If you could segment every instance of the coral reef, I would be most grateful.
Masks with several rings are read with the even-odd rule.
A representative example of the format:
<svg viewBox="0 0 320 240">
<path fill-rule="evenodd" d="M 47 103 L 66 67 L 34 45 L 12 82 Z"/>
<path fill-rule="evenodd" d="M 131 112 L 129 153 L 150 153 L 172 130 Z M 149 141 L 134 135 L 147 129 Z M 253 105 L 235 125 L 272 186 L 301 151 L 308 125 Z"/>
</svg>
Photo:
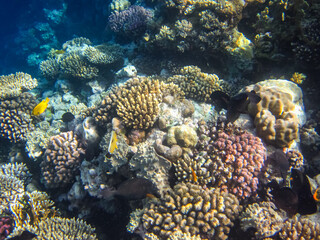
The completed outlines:
<svg viewBox="0 0 320 240">
<path fill-rule="evenodd" d="M 292 218 L 294 219 L 287 219 L 284 223 L 282 230 L 281 230 L 279 235 L 281 239 L 319 239 L 320 235 L 320 224 L 312 221 L 308 219 L 303 219 L 296 217 Z"/>
<path fill-rule="evenodd" d="M 57 211 L 54 206 L 54 202 L 50 200 L 48 195 L 46 193 L 37 191 L 33 191 L 32 193 L 26 192 L 19 200 L 14 203 L 10 205 L 10 209 L 14 217 L 15 227 L 22 227 L 26 225 L 36 226 L 42 221 L 50 217 L 57 215 Z"/>
<path fill-rule="evenodd" d="M 133 5 L 128 8 L 128 9 L 120 11 L 120 12 L 115 11 L 111 13 L 108 20 L 110 29 L 114 32 L 125 35 L 127 37 L 133 37 L 141 34 L 145 31 L 147 23 L 152 17 L 152 12 L 149 10 L 141 6 Z"/>
<path fill-rule="evenodd" d="M 188 184 L 180 183 L 175 186 L 173 190 L 169 189 L 167 191 L 163 198 L 158 201 L 149 203 L 147 207 L 144 208 L 142 217 L 141 218 L 141 226 L 148 235 L 152 233 L 162 239 L 167 239 L 175 231 L 179 230 L 192 236 L 200 234 L 202 239 L 209 238 L 227 239 L 230 229 L 233 225 L 232 221 L 236 218 L 241 210 L 238 199 L 233 195 L 228 193 L 221 193 L 216 189 L 202 189 L 200 186 L 189 183 Z"/>
<path fill-rule="evenodd" d="M 48 218 L 41 220 L 37 226 L 25 225 L 27 226 L 15 228 L 14 232 L 8 237 L 12 237 L 19 236 L 25 229 L 32 233 L 36 234 L 38 239 L 61 239 L 70 240 L 74 239 L 85 240 L 96 240 L 97 238 L 95 232 L 94 234 L 95 229 L 85 222 L 85 221 L 73 218 L 71 219 L 55 217 Z"/>
<path fill-rule="evenodd" d="M 41 62 L 39 67 L 43 76 L 49 80 L 54 80 L 61 76 L 70 79 L 90 80 L 102 75 L 105 73 L 105 67 L 109 65 L 118 63 L 122 61 L 123 52 L 120 46 L 116 44 L 104 44 L 95 46 L 91 46 L 90 40 L 83 38 L 76 38 L 63 44 L 63 50 L 52 50 L 48 55 L 48 59 Z"/>
<path fill-rule="evenodd" d="M 213 74 L 209 74 L 201 72 L 201 69 L 195 66 L 187 66 L 180 69 L 180 75 L 176 75 L 169 77 L 166 81 L 170 83 L 173 83 L 179 86 L 184 93 L 186 98 L 190 98 L 198 101 L 207 102 L 211 102 L 210 94 L 215 91 L 220 91 L 229 92 L 230 88 L 227 83 L 223 80 L 219 79 L 218 75 Z"/>
<path fill-rule="evenodd" d="M 19 96 L 10 98 L 11 99 L 5 99 L 0 102 L 0 111 L 1 109 L 0 118 L 0 136 L 8 139 L 13 142 L 25 141 L 27 133 L 34 128 L 31 117 L 31 110 L 35 107 L 36 103 L 35 98 L 32 94 L 28 93 L 21 93 Z"/>
<path fill-rule="evenodd" d="M 120 86 L 114 86 L 108 91 L 107 95 L 100 105 L 95 108 L 90 110 L 87 115 L 92 115 L 99 126 L 103 126 L 114 117 L 116 116 L 116 114 L 122 118 L 123 122 L 127 127 L 137 129 L 147 129 L 153 126 L 154 122 L 155 122 L 159 112 L 159 103 L 162 102 L 164 97 L 168 95 L 172 95 L 177 99 L 183 98 L 183 94 L 179 88 L 179 87 L 174 84 L 167 84 L 156 79 L 141 77 L 135 77 L 137 78 L 132 78 L 125 82 L 125 84 Z"/>
<path fill-rule="evenodd" d="M 42 180 L 46 187 L 50 188 L 54 188 L 64 186 L 73 183 L 75 179 L 76 174 L 78 173 L 84 152 L 84 151 L 79 145 L 77 138 L 72 131 L 67 132 L 51 137 L 47 148 L 45 152 L 43 161 L 41 163 Z"/>
<path fill-rule="evenodd" d="M 174 126 L 169 129 L 166 137 L 166 141 L 169 146 L 175 145 L 179 145 L 179 146 L 188 148 L 191 147 L 195 147 L 198 141 L 198 137 L 196 131 L 192 128 L 187 125 L 182 125 L 180 126 Z"/>
<path fill-rule="evenodd" d="M 131 5 L 130 1 L 126 0 L 112 0 L 112 1 L 109 5 L 109 10 L 112 12 L 118 12 L 122 11 L 126 9 Z"/>
<path fill-rule="evenodd" d="M 244 212 L 240 215 L 241 223 L 241 228 L 246 232 L 249 228 L 253 228 L 256 230 L 255 235 L 257 239 L 263 239 L 267 237 L 271 237 L 281 230 L 283 226 L 283 217 L 281 213 L 276 211 L 275 205 L 271 202 L 262 202 L 260 203 L 254 203 L 247 206 Z"/>
<path fill-rule="evenodd" d="M 266 141 L 279 147 L 289 147 L 294 140 L 298 138 L 298 134 L 299 126 L 303 125 L 305 121 L 302 99 L 302 91 L 295 83 L 285 80 L 266 80 L 253 85 L 251 85 L 245 88 L 246 91 L 254 90 L 261 99 L 260 103 L 249 103 L 248 108 L 249 113 L 254 119 L 254 123 L 256 127 L 258 135 Z"/>
<path fill-rule="evenodd" d="M 0 98 L 1 100 L 9 97 L 16 97 L 20 95 L 23 91 L 27 91 L 37 87 L 38 84 L 37 79 L 31 77 L 31 75 L 24 73 L 20 72 L 16 72 L 18 73 L 8 75 L 4 75 L 0 76 Z"/>
</svg>

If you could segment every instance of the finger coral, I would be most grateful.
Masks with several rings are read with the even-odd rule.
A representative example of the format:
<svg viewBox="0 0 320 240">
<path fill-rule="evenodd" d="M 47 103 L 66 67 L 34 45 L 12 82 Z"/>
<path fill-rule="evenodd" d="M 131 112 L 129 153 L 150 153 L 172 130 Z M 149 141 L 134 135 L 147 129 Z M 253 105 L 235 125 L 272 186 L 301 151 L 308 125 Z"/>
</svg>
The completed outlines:
<svg viewBox="0 0 320 240">
<path fill-rule="evenodd" d="M 38 83 L 37 84 L 37 79 L 31 77 L 31 75 L 24 73 L 20 72 L 16 72 L 18 73 L 8 75 L 4 75 L 0 76 L 0 99 L 2 99 L 10 97 L 15 97 L 19 95 L 24 91 L 30 90 L 36 87 L 37 87 Z"/>
<path fill-rule="evenodd" d="M 180 230 L 185 233 L 189 233 L 191 236 L 200 235 L 202 239 L 227 239 L 230 229 L 233 225 L 233 221 L 238 215 L 241 210 L 238 199 L 233 194 L 225 193 L 221 193 L 217 190 L 213 189 L 204 189 L 197 185 L 189 183 L 188 184 L 180 183 L 175 186 L 173 190 L 169 189 L 162 200 L 150 203 L 144 210 L 144 213 L 141 218 L 141 226 L 148 235 L 152 233 L 162 239 L 168 239 L 175 231 Z"/>
<path fill-rule="evenodd" d="M 51 137 L 47 148 L 45 152 L 43 162 L 42 160 L 41 165 L 42 179 L 47 188 L 54 188 L 60 186 L 71 184 L 75 179 L 76 174 L 79 170 L 80 165 L 83 157 L 84 151 L 79 145 L 77 138 L 72 131 L 64 132 L 58 135 Z"/>
<path fill-rule="evenodd" d="M 320 237 L 320 224 L 312 221 L 308 219 L 303 219 L 296 217 L 292 218 L 294 219 L 287 219 L 284 223 L 282 230 L 281 230 L 279 235 L 281 239 L 319 239 Z"/>
<path fill-rule="evenodd" d="M 229 87 L 227 83 L 223 80 L 219 79 L 218 75 L 213 74 L 209 74 L 201 72 L 201 69 L 195 66 L 187 66 L 180 69 L 180 75 L 175 75 L 171 77 L 166 80 L 167 82 L 172 83 L 171 82 L 179 86 L 184 93 L 186 98 L 190 98 L 198 101 L 207 102 L 211 102 L 210 96 L 214 91 L 218 91 L 230 92 Z"/>
</svg>

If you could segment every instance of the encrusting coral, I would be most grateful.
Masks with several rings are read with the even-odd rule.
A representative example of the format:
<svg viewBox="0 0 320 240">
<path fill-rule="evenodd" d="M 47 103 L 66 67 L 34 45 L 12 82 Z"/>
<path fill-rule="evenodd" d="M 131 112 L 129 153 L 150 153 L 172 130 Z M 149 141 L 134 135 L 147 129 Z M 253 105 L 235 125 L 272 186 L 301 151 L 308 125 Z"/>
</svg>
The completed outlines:
<svg viewBox="0 0 320 240">
<path fill-rule="evenodd" d="M 285 80 L 267 80 L 250 86 L 246 87 L 246 91 L 254 90 L 261 99 L 262 100 L 258 103 L 249 102 L 248 109 L 249 113 L 254 119 L 254 123 L 257 130 L 257 134 L 269 143 L 279 147 L 289 147 L 292 142 L 298 138 L 299 123 L 301 126 L 305 120 L 303 116 L 302 95 L 302 91 L 295 83 Z"/>
<path fill-rule="evenodd" d="M 271 202 L 262 202 L 260 203 L 254 203 L 247 206 L 244 212 L 240 215 L 241 223 L 241 227 L 245 232 L 250 228 L 254 228 L 256 230 L 255 235 L 258 239 L 263 239 L 267 237 L 271 237 L 281 230 L 283 226 L 283 217 L 281 213 L 276 211 L 276 206 Z"/>
<path fill-rule="evenodd" d="M 179 86 L 184 93 L 186 98 L 190 98 L 198 101 L 207 102 L 211 102 L 210 95 L 215 91 L 223 91 L 228 93 L 230 91 L 230 87 L 228 85 L 225 81 L 220 79 L 217 75 L 205 73 L 201 72 L 201 69 L 195 66 L 186 66 L 180 69 L 180 74 L 168 78 L 165 82 L 173 83 Z"/>
<path fill-rule="evenodd" d="M 73 183 L 75 179 L 76 174 L 78 173 L 84 152 L 85 151 L 81 148 L 76 136 L 72 131 L 64 132 L 58 135 L 51 137 L 47 148 L 44 155 L 44 158 L 40 165 L 42 174 L 42 179 L 46 187 L 53 188 L 66 185 Z"/>
<path fill-rule="evenodd" d="M 8 75 L 4 75 L 0 76 L 0 98 L 1 100 L 9 97 L 14 97 L 18 96 L 24 91 L 30 90 L 36 87 L 37 87 L 38 83 L 37 84 L 37 79 L 31 77 L 31 75 L 24 73 L 20 72 L 16 72 L 18 73 Z"/>
<path fill-rule="evenodd" d="M 148 206 L 143 209 L 143 214 L 141 218 L 135 220 L 142 224 L 138 228 L 148 235 L 153 234 L 157 236 L 161 239 L 168 239 L 175 231 L 179 230 L 192 236 L 199 235 L 203 239 L 227 239 L 230 229 L 233 225 L 233 220 L 238 217 L 241 207 L 238 200 L 233 194 L 225 193 L 221 193 L 216 189 L 204 189 L 200 186 L 189 183 L 179 183 L 173 189 L 168 189 L 163 198 L 157 201 L 149 202 Z"/>
</svg>

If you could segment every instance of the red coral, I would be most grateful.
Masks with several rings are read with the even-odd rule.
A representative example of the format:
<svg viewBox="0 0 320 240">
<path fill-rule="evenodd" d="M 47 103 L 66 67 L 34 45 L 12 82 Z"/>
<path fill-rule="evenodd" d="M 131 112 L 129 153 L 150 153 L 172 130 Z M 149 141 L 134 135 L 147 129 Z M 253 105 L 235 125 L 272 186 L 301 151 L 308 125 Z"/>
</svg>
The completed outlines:
<svg viewBox="0 0 320 240">
<path fill-rule="evenodd" d="M 13 222 L 11 218 L 6 216 L 4 217 L 0 217 L 0 240 L 3 240 L 12 232 L 13 228 Z"/>
</svg>

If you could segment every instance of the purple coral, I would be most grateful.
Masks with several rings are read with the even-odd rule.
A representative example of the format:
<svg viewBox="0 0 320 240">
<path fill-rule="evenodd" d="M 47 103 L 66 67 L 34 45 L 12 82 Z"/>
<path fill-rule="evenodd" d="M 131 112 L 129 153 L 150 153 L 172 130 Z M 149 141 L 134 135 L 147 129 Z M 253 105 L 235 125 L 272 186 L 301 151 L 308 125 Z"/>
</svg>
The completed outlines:
<svg viewBox="0 0 320 240">
<path fill-rule="evenodd" d="M 212 174 L 217 176 L 215 184 L 223 190 L 221 191 L 230 192 L 236 195 L 241 199 L 245 199 L 249 197 L 254 196 L 257 189 L 259 181 L 258 176 L 261 172 L 266 158 L 266 150 L 260 138 L 256 137 L 250 133 L 237 128 L 228 126 L 228 127 L 220 129 L 213 127 L 211 130 L 211 140 L 207 148 L 208 156 L 212 162 Z"/>
<path fill-rule="evenodd" d="M 0 217 L 0 240 L 6 239 L 7 236 L 12 232 L 13 228 L 13 222 L 11 218 L 6 216 L 2 216 L 4 217 Z"/>
<path fill-rule="evenodd" d="M 131 33 L 136 34 L 141 32 L 145 30 L 147 22 L 152 18 L 152 12 L 141 6 L 140 6 L 132 5 L 134 6 L 130 6 L 128 9 L 118 12 L 113 12 L 109 17 L 109 26 L 111 30 L 117 33 L 122 33 L 126 34 Z"/>
</svg>

